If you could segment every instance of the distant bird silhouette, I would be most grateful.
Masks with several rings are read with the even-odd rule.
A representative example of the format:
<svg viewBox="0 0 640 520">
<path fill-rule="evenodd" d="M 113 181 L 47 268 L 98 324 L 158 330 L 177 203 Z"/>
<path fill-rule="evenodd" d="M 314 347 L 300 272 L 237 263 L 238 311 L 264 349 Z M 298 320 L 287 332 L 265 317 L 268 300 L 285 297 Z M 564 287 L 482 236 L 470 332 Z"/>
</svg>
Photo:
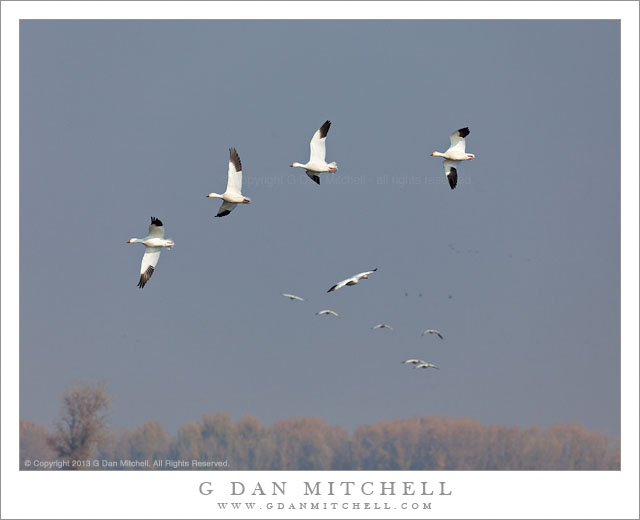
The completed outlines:
<svg viewBox="0 0 640 520">
<path fill-rule="evenodd" d="M 337 317 L 339 317 L 338 313 L 335 312 L 335 311 L 328 309 L 324 309 L 326 310 L 322 310 L 316 313 L 316 315 L 331 315 Z"/>
<path fill-rule="evenodd" d="M 438 331 L 434 329 L 427 329 L 423 331 L 422 336 L 426 335 L 427 334 L 433 334 L 437 335 L 440 339 L 444 339 L 442 334 Z"/>
<path fill-rule="evenodd" d="M 402 362 L 404 364 L 412 364 L 416 365 L 421 364 L 426 364 L 426 361 L 421 360 L 417 359 L 409 359 Z"/>
<path fill-rule="evenodd" d="M 389 325 L 380 323 L 373 326 L 372 329 L 387 329 L 392 330 L 394 329 L 390 326 Z"/>
<path fill-rule="evenodd" d="M 429 363 L 420 363 L 422 364 L 418 364 L 414 365 L 414 368 L 420 368 L 424 369 L 429 368 L 439 369 L 436 365 Z"/>
<path fill-rule="evenodd" d="M 373 270 L 365 272 L 359 273 L 351 277 L 341 281 L 331 287 L 327 292 L 335 291 L 345 286 L 351 286 L 355 285 L 362 279 L 368 279 L 369 275 L 378 270 L 375 267 Z"/>
<path fill-rule="evenodd" d="M 298 296 L 292 294 L 286 293 L 282 293 L 282 296 L 286 297 L 292 300 L 300 301 L 304 301 L 304 299 Z"/>
</svg>

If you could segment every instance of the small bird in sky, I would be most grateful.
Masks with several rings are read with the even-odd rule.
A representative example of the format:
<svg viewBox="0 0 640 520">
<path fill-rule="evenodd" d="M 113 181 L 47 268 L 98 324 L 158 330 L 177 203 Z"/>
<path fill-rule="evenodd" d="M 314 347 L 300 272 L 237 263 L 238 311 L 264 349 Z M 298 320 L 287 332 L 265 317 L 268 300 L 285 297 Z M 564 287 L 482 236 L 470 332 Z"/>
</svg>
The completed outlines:
<svg viewBox="0 0 640 520">
<path fill-rule="evenodd" d="M 427 334 L 433 334 L 437 335 L 440 339 L 444 339 L 442 334 L 437 330 L 433 329 L 427 329 L 423 331 L 422 336 L 426 335 Z"/>
<path fill-rule="evenodd" d="M 450 136 L 450 147 L 443 153 L 435 151 L 430 154 L 432 156 L 445 158 L 443 164 L 446 177 L 452 190 L 457 186 L 457 171 L 454 166 L 459 162 L 463 161 L 472 160 L 476 157 L 474 154 L 465 153 L 465 138 L 469 135 L 470 131 L 468 127 L 464 127 L 454 132 Z"/>
<path fill-rule="evenodd" d="M 238 203 L 248 204 L 252 201 L 241 193 L 242 187 L 242 168 L 240 159 L 235 148 L 229 148 L 230 156 L 228 166 L 228 181 L 226 191 L 222 194 L 212 192 L 205 196 L 208 198 L 219 198 L 223 200 L 216 217 L 223 217 L 229 215 Z"/>
<path fill-rule="evenodd" d="M 412 364 L 416 365 L 421 364 L 426 364 L 427 362 L 422 360 L 416 359 L 408 359 L 404 361 L 401 363 L 406 364 Z"/>
<path fill-rule="evenodd" d="M 415 363 L 414 368 L 420 368 L 425 369 L 430 368 L 439 369 L 436 365 L 429 363 L 425 363 L 427 362 L 424 363 L 416 364 Z"/>
<path fill-rule="evenodd" d="M 305 168 L 307 174 L 309 178 L 319 185 L 320 181 L 319 173 L 325 172 L 334 173 L 337 171 L 337 164 L 333 162 L 327 164 L 325 160 L 326 154 L 326 138 L 332 121 L 327 120 L 314 134 L 310 143 L 310 159 L 305 165 L 297 162 L 290 164 L 290 167 L 296 167 Z"/>
<path fill-rule="evenodd" d="M 324 309 L 326 310 L 322 310 L 316 313 L 316 315 L 331 315 L 337 317 L 339 317 L 339 314 L 334 311 L 329 309 Z"/>
<path fill-rule="evenodd" d="M 386 329 L 393 330 L 393 329 L 390 325 L 380 323 L 373 326 L 372 329 Z"/>
<path fill-rule="evenodd" d="M 136 238 L 129 239 L 127 243 L 143 243 L 146 247 L 141 264 L 140 277 L 137 286 L 142 289 L 149 280 L 153 273 L 158 262 L 161 251 L 163 247 L 171 248 L 175 245 L 173 240 L 169 239 L 164 239 L 164 229 L 163 224 L 160 219 L 151 216 L 151 222 L 148 234 L 145 238 L 140 239 Z"/>
<path fill-rule="evenodd" d="M 360 273 L 339 282 L 331 287 L 327 292 L 335 291 L 345 286 L 351 286 L 355 285 L 362 279 L 368 279 L 369 275 L 378 270 L 375 267 L 373 270 L 365 272 Z"/>
<path fill-rule="evenodd" d="M 286 293 L 282 293 L 282 296 L 286 297 L 292 300 L 300 301 L 304 301 L 304 299 L 298 296 L 292 294 Z"/>
</svg>

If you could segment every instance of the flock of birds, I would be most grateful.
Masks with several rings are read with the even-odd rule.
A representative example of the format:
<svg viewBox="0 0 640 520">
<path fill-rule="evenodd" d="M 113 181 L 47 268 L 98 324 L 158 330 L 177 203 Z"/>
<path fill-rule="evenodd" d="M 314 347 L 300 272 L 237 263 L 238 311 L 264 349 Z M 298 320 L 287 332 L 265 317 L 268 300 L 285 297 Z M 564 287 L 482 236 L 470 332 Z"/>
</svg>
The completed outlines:
<svg viewBox="0 0 640 520">
<path fill-rule="evenodd" d="M 131 238 L 127 243 L 143 243 L 146 248 L 142 259 L 138 287 L 143 289 L 155 270 L 162 248 L 172 248 L 175 244 L 173 240 L 164 238 L 164 226 L 160 219 L 152 217 L 148 235 L 143 238 Z M 229 215 L 238 204 L 249 204 L 252 200 L 242 194 L 242 167 L 240 158 L 235 148 L 230 148 L 227 184 L 225 192 L 221 194 L 213 192 L 206 195 L 207 198 L 219 198 L 223 201 L 215 217 L 223 217 Z M 334 173 L 338 170 L 336 162 L 326 163 L 326 139 L 331 123 L 328 119 L 314 134 L 310 142 L 310 160 L 304 164 L 293 162 L 290 167 L 304 168 L 309 178 L 319 185 L 320 181 L 319 173 Z M 465 153 L 465 139 L 470 133 L 468 126 L 453 132 L 450 136 L 450 147 L 443 153 L 435 151 L 429 155 L 444 158 L 443 166 L 451 189 L 455 188 L 457 184 L 457 169 L 453 166 L 460 162 L 474 159 L 476 155 Z M 373 269 L 353 276 L 335 284 L 327 292 L 333 292 L 343 287 L 356 285 L 361 279 L 365 279 L 377 269 Z"/>
<path fill-rule="evenodd" d="M 355 285 L 359 280 L 368 278 L 368 274 L 374 273 L 377 269 L 359 274 L 335 284 L 328 292 L 331 292 L 346 285 Z M 424 369 L 429 368 L 440 369 L 436 365 L 420 359 L 408 359 L 402 362 L 404 364 L 412 364 L 416 368 Z M 441 332 L 435 329 L 425 329 L 420 336 L 431 335 L 435 335 L 442 340 L 445 338 Z M 329 316 L 340 317 L 338 313 L 330 309 L 324 309 L 315 313 L 320 316 L 324 315 Z M 283 296 L 293 301 L 305 302 L 305 298 L 289 293 L 282 293 Z M 381 329 L 387 329 L 391 331 L 394 329 L 389 325 L 384 323 L 379 323 L 371 327 L 372 330 Z"/>
<path fill-rule="evenodd" d="M 153 274 L 163 248 L 172 248 L 175 244 L 173 240 L 164 238 L 164 227 L 162 221 L 152 216 L 148 234 L 145 238 L 131 238 L 127 243 L 141 243 L 145 245 L 145 252 L 142 259 L 138 287 L 143 289 Z M 230 148 L 226 191 L 220 194 L 213 192 L 206 195 L 207 198 L 218 198 L 223 200 L 215 217 L 228 216 L 238 204 L 249 204 L 252 200 L 242 194 L 242 164 L 236 148 Z M 304 168 L 309 178 L 319 185 L 321 173 L 334 173 L 338 170 L 336 162 L 326 163 L 326 139 L 331 123 L 328 119 L 314 134 L 310 143 L 310 160 L 304 164 L 293 162 L 290 167 Z M 443 166 L 451 189 L 457 186 L 457 171 L 454 166 L 459 162 L 475 159 L 474 155 L 465 152 L 465 139 L 470 133 L 469 128 L 465 127 L 458 130 L 450 135 L 450 146 L 444 153 L 434 152 L 430 155 L 444 158 Z M 356 274 L 332 285 L 327 292 L 334 292 L 346 286 L 354 286 L 377 271 L 377 267 L 374 269 Z M 439 368 L 437 366 L 420 359 L 406 359 L 403 364 L 412 365 L 417 369 Z M 316 315 L 340 317 L 338 313 L 330 309 L 317 311 Z M 443 335 L 436 329 L 425 329 L 421 335 L 433 334 L 444 340 Z M 384 329 L 393 330 L 392 326 L 382 323 L 373 325 L 372 329 Z M 281 294 L 294 301 L 305 301 L 301 297 L 288 293 Z"/>
</svg>

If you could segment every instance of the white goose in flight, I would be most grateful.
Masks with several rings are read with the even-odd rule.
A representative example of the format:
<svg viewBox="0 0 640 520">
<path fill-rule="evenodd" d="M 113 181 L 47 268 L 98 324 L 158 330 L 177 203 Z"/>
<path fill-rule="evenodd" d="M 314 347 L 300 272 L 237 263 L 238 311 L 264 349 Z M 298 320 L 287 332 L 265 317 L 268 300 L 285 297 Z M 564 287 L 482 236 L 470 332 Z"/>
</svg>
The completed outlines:
<svg viewBox="0 0 640 520">
<path fill-rule="evenodd" d="M 426 335 L 427 334 L 433 334 L 437 335 L 440 339 L 444 339 L 442 334 L 437 330 L 433 329 L 427 329 L 423 331 L 422 336 Z"/>
<path fill-rule="evenodd" d="M 304 301 L 304 299 L 298 296 L 288 293 L 282 293 L 282 296 L 286 297 L 292 300 L 299 301 Z"/>
<path fill-rule="evenodd" d="M 143 243 L 146 247 L 142 260 L 138 287 L 143 288 L 146 284 L 152 275 L 158 262 L 161 251 L 163 247 L 171 248 L 175 245 L 173 240 L 168 239 L 164 239 L 164 230 L 163 223 L 155 217 L 151 217 L 151 223 L 149 227 L 149 233 L 144 239 L 133 238 L 129 239 L 127 243 Z"/>
<path fill-rule="evenodd" d="M 372 329 L 387 329 L 392 330 L 394 329 L 390 326 L 389 325 L 380 323 L 373 326 Z"/>
<path fill-rule="evenodd" d="M 349 278 L 339 282 L 331 287 L 327 292 L 335 291 L 345 286 L 351 286 L 355 285 L 362 279 L 368 279 L 369 275 L 378 270 L 375 267 L 373 270 L 357 274 Z"/>
<path fill-rule="evenodd" d="M 316 313 L 316 315 L 331 315 L 337 317 L 339 317 L 339 314 L 334 311 L 329 309 L 324 309 L 326 310 L 322 310 Z"/>
<path fill-rule="evenodd" d="M 289 167 L 294 167 L 305 168 L 308 177 L 319 185 L 320 181 L 319 173 L 325 172 L 334 173 L 338 170 L 336 162 L 326 163 L 325 159 L 326 155 L 326 137 L 330 127 L 331 123 L 328 119 L 314 134 L 310 142 L 310 159 L 305 165 L 297 162 L 292 163 Z"/>
<path fill-rule="evenodd" d="M 457 186 L 457 171 L 454 166 L 459 162 L 474 159 L 476 155 L 465 152 L 465 138 L 469 135 L 470 131 L 467 126 L 456 131 L 450 135 L 450 147 L 443 153 L 435 151 L 429 155 L 433 156 L 446 158 L 443 164 L 447 179 L 452 190 Z"/>
<path fill-rule="evenodd" d="M 252 200 L 242 195 L 242 168 L 240 159 L 235 148 L 230 148 L 230 154 L 228 172 L 228 181 L 226 191 L 222 194 L 214 193 L 210 193 L 205 197 L 212 198 L 219 198 L 223 200 L 216 217 L 223 217 L 229 214 L 235 207 L 238 203 L 249 204 Z"/>
<path fill-rule="evenodd" d="M 404 364 L 412 364 L 416 365 L 421 364 L 426 364 L 427 362 L 422 360 L 416 359 L 409 359 L 402 362 Z"/>
<path fill-rule="evenodd" d="M 430 368 L 439 369 L 436 365 L 429 363 L 424 362 L 426 363 L 415 364 L 414 367 L 416 369 L 420 368 L 425 369 Z"/>
</svg>

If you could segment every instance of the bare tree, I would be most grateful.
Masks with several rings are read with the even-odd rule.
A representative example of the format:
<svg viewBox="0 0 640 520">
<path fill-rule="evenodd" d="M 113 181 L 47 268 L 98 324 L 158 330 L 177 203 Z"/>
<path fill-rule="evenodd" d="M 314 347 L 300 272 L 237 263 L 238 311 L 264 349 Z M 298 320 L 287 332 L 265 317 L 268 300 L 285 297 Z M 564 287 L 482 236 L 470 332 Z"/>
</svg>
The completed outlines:
<svg viewBox="0 0 640 520">
<path fill-rule="evenodd" d="M 55 423 L 56 431 L 50 439 L 50 445 L 62 459 L 81 461 L 90 459 L 94 453 L 97 443 L 102 440 L 107 429 L 105 413 L 110 409 L 111 401 L 102 383 L 96 385 L 84 384 L 76 385 L 66 392 L 63 399 L 64 403 L 60 420 Z M 69 469 L 85 469 L 85 465 L 72 465 Z"/>
</svg>

